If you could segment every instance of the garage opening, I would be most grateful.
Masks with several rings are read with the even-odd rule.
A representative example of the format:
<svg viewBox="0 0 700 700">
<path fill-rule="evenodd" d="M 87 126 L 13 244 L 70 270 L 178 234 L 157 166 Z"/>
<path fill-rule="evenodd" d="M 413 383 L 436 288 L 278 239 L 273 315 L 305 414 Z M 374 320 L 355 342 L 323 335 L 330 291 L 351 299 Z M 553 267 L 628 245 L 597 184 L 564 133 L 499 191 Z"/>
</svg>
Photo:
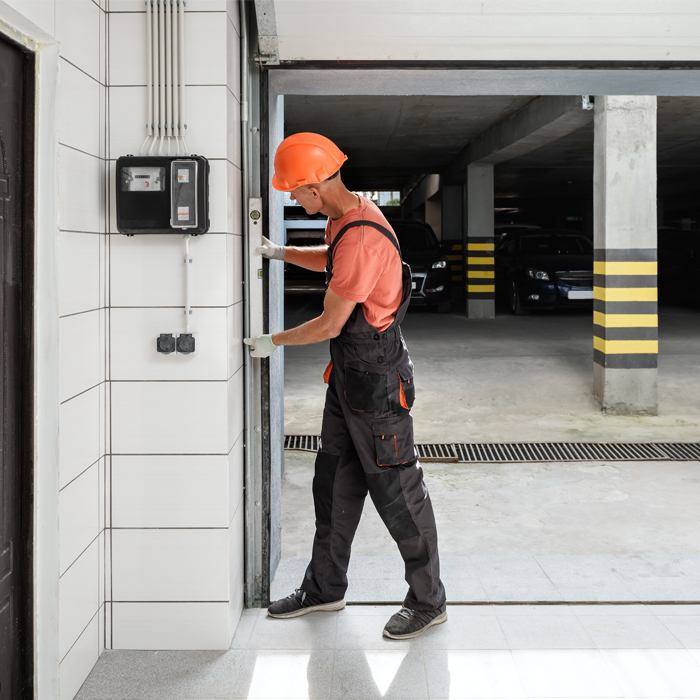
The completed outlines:
<svg viewBox="0 0 700 700">
<path fill-rule="evenodd" d="M 600 168 L 615 156 L 614 136 L 607 133 L 609 153 L 599 154 L 604 133 L 591 97 L 540 95 L 339 95 L 293 94 L 284 97 L 284 135 L 311 130 L 332 138 L 349 157 L 341 175 L 349 189 L 374 199 L 407 242 L 422 232 L 427 241 L 411 260 L 417 293 L 426 289 L 435 264 L 444 261 L 449 295 L 433 304 L 418 293 L 402 327 L 416 370 L 415 436 L 438 524 L 443 572 L 449 602 L 614 602 L 695 600 L 700 569 L 699 530 L 690 515 L 699 502 L 697 440 L 699 423 L 700 300 L 695 289 L 700 263 L 698 140 L 700 97 L 660 96 L 654 100 L 654 203 L 640 191 L 631 191 L 641 209 L 653 207 L 653 236 L 634 244 L 635 227 L 649 226 L 644 220 L 606 222 L 608 239 L 593 235 L 603 216 L 615 218 L 617 203 L 600 199 L 616 191 Z M 281 560 L 272 584 L 272 600 L 298 588 L 310 554 L 314 523 L 311 483 L 324 399 L 323 373 L 329 350 L 322 345 L 285 348 L 284 431 L 288 438 L 281 494 Z M 405 593 L 402 560 L 369 499 L 353 546 L 348 601 L 401 602 Z M 655 405 L 640 396 L 640 411 L 601 411 L 601 387 L 593 368 L 602 351 L 611 370 L 625 355 L 631 370 L 658 369 Z M 289 267 L 285 268 L 285 327 L 290 328 L 320 314 L 324 282 Z M 283 216 L 286 240 L 319 242 L 326 224 L 286 201 Z M 643 318 L 658 301 L 658 328 Z M 622 145 L 627 170 L 639 167 Z M 599 257 L 600 240 L 608 240 L 608 256 Z M 612 238 L 627 224 L 631 237 Z"/>
</svg>

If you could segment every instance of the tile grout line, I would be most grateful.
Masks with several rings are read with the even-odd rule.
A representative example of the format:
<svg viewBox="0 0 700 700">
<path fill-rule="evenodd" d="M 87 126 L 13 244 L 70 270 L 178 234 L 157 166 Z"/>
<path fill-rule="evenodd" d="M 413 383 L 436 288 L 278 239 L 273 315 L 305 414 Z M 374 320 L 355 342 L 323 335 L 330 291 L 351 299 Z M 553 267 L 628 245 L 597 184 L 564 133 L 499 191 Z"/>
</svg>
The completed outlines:
<svg viewBox="0 0 700 700">
<path fill-rule="evenodd" d="M 95 541 L 99 539 L 100 533 L 98 533 L 79 554 L 75 558 L 67 568 L 61 573 L 59 577 L 59 581 L 67 573 L 87 551 L 95 542 Z M 99 548 L 99 542 L 98 545 Z"/>
<path fill-rule="evenodd" d="M 81 631 L 73 642 L 68 650 L 60 660 L 59 665 L 61 665 L 65 660 L 82 636 L 98 614 L 99 612 L 99 606 L 98 609 L 92 616 L 89 621 L 86 625 Z"/>
<path fill-rule="evenodd" d="M 676 636 L 676 634 L 661 620 L 654 612 L 653 616 L 663 627 L 675 639 L 679 642 L 684 649 L 688 650 L 688 648 L 684 642 Z"/>
<path fill-rule="evenodd" d="M 98 459 L 96 460 L 74 477 L 72 479 L 59 489 L 59 494 L 65 489 L 86 473 L 88 471 L 96 464 L 98 464 L 102 457 L 98 457 Z"/>
</svg>

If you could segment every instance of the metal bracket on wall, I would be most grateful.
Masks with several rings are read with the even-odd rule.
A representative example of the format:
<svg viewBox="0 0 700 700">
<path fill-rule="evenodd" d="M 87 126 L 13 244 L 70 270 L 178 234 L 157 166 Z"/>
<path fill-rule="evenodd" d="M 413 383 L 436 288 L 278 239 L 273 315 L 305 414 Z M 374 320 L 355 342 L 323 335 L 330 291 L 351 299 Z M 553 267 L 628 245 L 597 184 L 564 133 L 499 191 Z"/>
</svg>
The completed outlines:
<svg viewBox="0 0 700 700">
<path fill-rule="evenodd" d="M 278 40 L 277 36 L 258 36 L 258 42 L 259 50 L 256 56 L 256 59 L 259 65 L 264 66 L 279 65 L 280 63 L 279 59 Z"/>
<path fill-rule="evenodd" d="M 279 48 L 276 24 L 276 17 L 275 13 L 274 0 L 255 0 L 255 8 L 258 31 L 258 51 L 256 55 L 256 60 L 258 64 L 262 66 L 279 65 Z"/>
</svg>

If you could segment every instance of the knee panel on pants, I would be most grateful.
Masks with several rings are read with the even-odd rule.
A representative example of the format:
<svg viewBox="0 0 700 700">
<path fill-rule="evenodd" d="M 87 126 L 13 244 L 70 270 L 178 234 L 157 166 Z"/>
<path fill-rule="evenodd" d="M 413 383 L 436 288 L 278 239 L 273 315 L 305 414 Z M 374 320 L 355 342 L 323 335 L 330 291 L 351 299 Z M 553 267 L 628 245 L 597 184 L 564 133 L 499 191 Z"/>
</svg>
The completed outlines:
<svg viewBox="0 0 700 700">
<path fill-rule="evenodd" d="M 392 537 L 397 542 L 419 536 L 419 531 L 408 508 L 401 485 L 399 469 L 393 468 L 377 474 L 366 474 L 369 489 L 373 502 Z"/>
<path fill-rule="evenodd" d="M 316 458 L 315 465 L 315 472 L 313 480 L 312 490 L 314 499 L 316 519 L 319 523 L 330 524 L 333 504 L 333 493 L 336 474 L 340 457 L 319 451 Z"/>
</svg>

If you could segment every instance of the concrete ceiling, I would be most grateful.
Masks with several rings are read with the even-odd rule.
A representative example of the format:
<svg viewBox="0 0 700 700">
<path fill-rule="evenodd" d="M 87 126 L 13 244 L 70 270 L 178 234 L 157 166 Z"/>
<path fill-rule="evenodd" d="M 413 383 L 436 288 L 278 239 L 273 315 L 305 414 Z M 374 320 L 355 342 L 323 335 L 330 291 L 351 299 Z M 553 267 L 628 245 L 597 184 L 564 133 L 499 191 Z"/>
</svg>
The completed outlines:
<svg viewBox="0 0 700 700">
<path fill-rule="evenodd" d="M 435 97 L 415 96 L 287 96 L 285 100 L 285 134 L 301 131 L 318 131 L 336 142 L 350 157 L 343 171 L 346 183 L 352 188 L 396 190 L 402 188 L 412 174 L 440 172 L 467 143 L 490 127 L 529 102 L 532 97 L 494 96 Z M 591 124 L 525 155 L 495 167 L 496 195 L 506 199 L 529 198 L 592 198 L 592 167 L 593 125 Z M 659 196 L 670 198 L 688 198 L 700 189 L 700 97 L 659 97 L 658 105 Z"/>
<path fill-rule="evenodd" d="M 526 155 L 509 161 L 496 168 L 495 175 L 497 196 L 510 199 L 517 197 L 530 198 L 567 197 L 592 198 L 593 148 L 593 123 Z M 657 138 L 659 196 L 672 198 L 697 191 L 700 187 L 700 97 L 658 97 Z"/>
<path fill-rule="evenodd" d="M 350 187 L 372 189 L 401 189 L 412 174 L 424 172 L 440 172 L 466 144 L 490 126 L 523 106 L 533 98 L 527 97 L 497 96 L 432 97 L 418 96 L 286 96 L 285 101 L 285 135 L 302 131 L 312 131 L 324 134 L 338 145 L 349 156 L 342 175 Z"/>
</svg>

